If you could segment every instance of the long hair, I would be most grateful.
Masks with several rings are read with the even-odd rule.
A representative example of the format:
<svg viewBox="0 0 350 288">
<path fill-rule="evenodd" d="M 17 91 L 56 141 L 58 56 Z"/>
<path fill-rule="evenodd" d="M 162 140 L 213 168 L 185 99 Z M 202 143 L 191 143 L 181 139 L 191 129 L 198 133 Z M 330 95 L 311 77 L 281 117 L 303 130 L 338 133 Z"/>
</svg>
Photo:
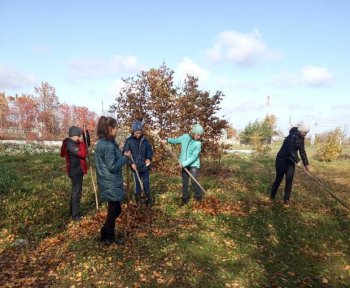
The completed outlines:
<svg viewBox="0 0 350 288">
<path fill-rule="evenodd" d="M 117 126 L 117 122 L 115 118 L 102 116 L 99 119 L 97 126 L 97 138 L 99 139 L 101 138 L 110 139 L 114 137 L 110 135 L 110 130 L 116 127 Z"/>
</svg>

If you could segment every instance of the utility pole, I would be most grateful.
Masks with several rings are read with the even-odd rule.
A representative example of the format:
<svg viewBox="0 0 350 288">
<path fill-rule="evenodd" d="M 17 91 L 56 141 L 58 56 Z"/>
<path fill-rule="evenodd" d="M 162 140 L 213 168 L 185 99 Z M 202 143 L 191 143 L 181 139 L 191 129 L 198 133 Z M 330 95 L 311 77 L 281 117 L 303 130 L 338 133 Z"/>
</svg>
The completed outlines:
<svg viewBox="0 0 350 288">
<path fill-rule="evenodd" d="M 348 128 L 348 124 L 344 124 L 344 127 L 343 130 L 344 128 L 343 132 L 345 138 L 347 136 Z"/>
<path fill-rule="evenodd" d="M 315 128 L 312 130 L 311 139 L 311 145 L 314 145 L 315 144 L 316 130 L 318 124 L 316 121 L 314 124 Z"/>
<path fill-rule="evenodd" d="M 267 117 L 270 116 L 271 112 L 270 114 L 270 100 L 271 98 L 268 94 L 267 99 Z"/>
</svg>

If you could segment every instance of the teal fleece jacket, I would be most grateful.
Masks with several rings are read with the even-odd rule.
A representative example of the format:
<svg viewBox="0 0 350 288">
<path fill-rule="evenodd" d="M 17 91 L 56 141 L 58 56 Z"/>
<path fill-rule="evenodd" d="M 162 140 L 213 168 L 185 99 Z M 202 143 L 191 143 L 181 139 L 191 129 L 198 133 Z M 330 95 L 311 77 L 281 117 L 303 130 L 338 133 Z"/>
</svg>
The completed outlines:
<svg viewBox="0 0 350 288">
<path fill-rule="evenodd" d="M 179 137 L 175 138 L 168 138 L 167 141 L 170 144 L 181 144 L 181 151 L 179 157 L 179 159 L 183 167 L 193 167 L 200 168 L 200 162 L 199 155 L 201 151 L 202 144 L 201 141 L 195 140 L 188 134 L 184 134 Z"/>
</svg>

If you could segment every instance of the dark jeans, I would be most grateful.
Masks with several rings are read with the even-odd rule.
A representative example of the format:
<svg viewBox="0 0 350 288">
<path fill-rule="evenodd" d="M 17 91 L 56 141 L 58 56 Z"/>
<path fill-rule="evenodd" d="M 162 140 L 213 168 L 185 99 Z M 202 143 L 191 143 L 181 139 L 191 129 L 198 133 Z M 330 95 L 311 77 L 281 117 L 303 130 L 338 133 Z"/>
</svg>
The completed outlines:
<svg viewBox="0 0 350 288">
<path fill-rule="evenodd" d="M 144 187 L 144 190 L 147 197 L 151 196 L 150 195 L 150 186 L 149 175 L 149 171 L 148 169 L 144 172 L 139 172 L 139 175 Z M 139 199 L 141 195 L 141 187 L 136 175 L 136 173 L 134 173 L 135 192 L 135 197 Z"/>
<path fill-rule="evenodd" d="M 288 201 L 290 199 L 290 195 L 292 190 L 292 186 L 295 169 L 295 164 L 289 161 L 282 158 L 277 157 L 276 160 L 275 164 L 276 174 L 276 178 L 272 186 L 270 196 L 273 200 L 275 198 L 276 194 L 281 183 L 285 174 L 286 177 L 286 182 L 284 192 L 284 201 Z"/>
<path fill-rule="evenodd" d="M 189 197 L 188 189 L 189 179 L 190 177 L 183 167 L 182 172 L 182 198 L 184 199 L 188 199 Z M 191 178 L 191 183 L 193 188 L 194 188 L 196 198 L 202 198 L 202 195 L 201 190 L 197 183 L 195 183 Z M 196 180 L 198 178 L 199 170 L 199 168 L 193 167 L 186 167 L 187 169 Z"/>
<path fill-rule="evenodd" d="M 72 185 L 71 195 L 70 210 L 71 215 L 73 219 L 74 219 L 80 216 L 80 203 L 82 195 L 82 194 L 83 174 L 77 174 L 79 175 L 72 176 L 70 177 Z"/>
<path fill-rule="evenodd" d="M 120 201 L 109 201 L 108 204 L 108 210 L 107 215 L 104 226 L 104 231 L 105 229 L 106 234 L 113 235 L 114 235 L 115 225 L 117 217 L 121 214 L 122 210 L 121 203 Z"/>
</svg>

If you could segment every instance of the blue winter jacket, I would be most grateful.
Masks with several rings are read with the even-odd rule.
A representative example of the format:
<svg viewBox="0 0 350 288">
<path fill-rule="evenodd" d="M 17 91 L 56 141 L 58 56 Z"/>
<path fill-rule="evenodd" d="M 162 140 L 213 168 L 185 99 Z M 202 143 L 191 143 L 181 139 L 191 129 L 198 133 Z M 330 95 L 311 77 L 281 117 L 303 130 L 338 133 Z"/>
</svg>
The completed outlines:
<svg viewBox="0 0 350 288">
<path fill-rule="evenodd" d="M 198 140 L 194 140 L 189 134 L 183 134 L 182 136 L 175 138 L 169 138 L 168 137 L 167 142 L 171 144 L 181 144 L 181 150 L 180 154 L 179 159 L 183 167 L 193 167 L 200 168 L 200 162 L 199 155 L 201 151 L 202 142 Z"/>
<path fill-rule="evenodd" d="M 97 143 L 94 156 L 97 176 L 97 180 L 100 196 L 102 201 L 123 201 L 125 194 L 123 185 L 122 166 L 128 163 L 128 157 L 123 155 L 116 142 L 112 139 L 100 139 Z"/>
<path fill-rule="evenodd" d="M 148 159 L 152 161 L 153 153 L 152 147 L 146 137 L 142 136 L 139 141 L 135 136 L 130 136 L 130 137 L 126 139 L 123 150 L 123 152 L 128 151 L 130 150 L 134 160 L 137 167 L 138 172 L 143 172 L 147 171 L 148 167 L 146 167 L 145 160 Z"/>
</svg>

